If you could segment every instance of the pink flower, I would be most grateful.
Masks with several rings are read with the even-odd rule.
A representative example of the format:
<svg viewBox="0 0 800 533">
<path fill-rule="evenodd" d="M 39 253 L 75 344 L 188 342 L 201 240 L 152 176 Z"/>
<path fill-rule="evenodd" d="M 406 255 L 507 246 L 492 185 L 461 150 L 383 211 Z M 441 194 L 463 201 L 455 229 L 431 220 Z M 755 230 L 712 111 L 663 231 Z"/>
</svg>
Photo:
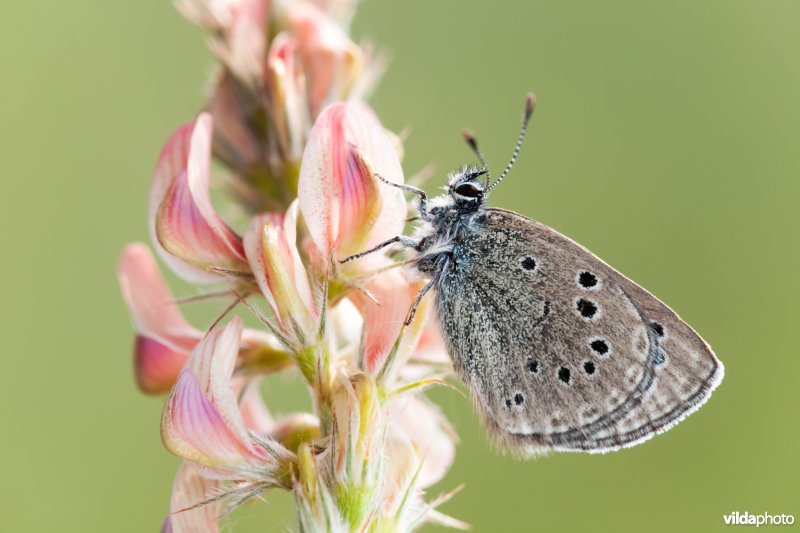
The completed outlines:
<svg viewBox="0 0 800 533">
<path fill-rule="evenodd" d="M 177 4 L 177 8 L 186 18 L 207 29 L 213 36 L 210 43 L 211 50 L 235 75 L 247 85 L 255 85 L 260 78 L 262 59 L 265 53 L 268 11 L 269 4 L 268 0 L 180 0 Z"/>
<path fill-rule="evenodd" d="M 314 301 L 308 277 L 296 246 L 296 231 L 298 207 L 296 201 L 289 209 L 285 216 L 280 214 L 266 214 L 255 217 L 250 230 L 245 237 L 245 250 L 257 282 L 282 330 L 292 337 L 299 334 L 301 343 L 316 336 L 318 310 Z"/>
<path fill-rule="evenodd" d="M 118 276 L 124 299 L 133 318 L 137 333 L 134 346 L 134 372 L 137 384 L 144 393 L 155 395 L 166 393 L 172 388 L 191 351 L 203 337 L 203 332 L 189 324 L 182 315 L 160 273 L 152 254 L 145 244 L 133 243 L 125 247 L 119 261 Z M 255 366 L 263 373 L 279 370 L 290 364 L 288 357 L 275 338 L 261 331 L 244 329 L 238 365 L 245 367 Z"/>
<path fill-rule="evenodd" d="M 227 326 L 210 331 L 194 350 L 165 403 L 161 427 L 163 444 L 172 453 L 201 466 L 223 479 L 244 479 L 273 482 L 276 470 L 291 454 L 277 443 L 257 437 L 248 430 L 241 413 L 230 381 L 241 341 L 242 322 L 235 316 Z"/>
<path fill-rule="evenodd" d="M 219 62 L 206 112 L 174 131 L 163 149 L 153 176 L 148 219 L 153 246 L 170 268 L 193 285 L 219 283 L 222 289 L 192 291 L 184 303 L 197 299 L 221 299 L 220 312 L 207 332 L 186 322 L 147 246 L 136 243 L 126 246 L 119 263 L 119 283 L 136 327 L 134 362 L 137 384 L 146 394 L 168 393 L 162 410 L 161 434 L 164 447 L 183 460 L 174 481 L 169 511 L 161 532 L 220 532 L 219 521 L 236 507 L 273 487 L 293 492 L 301 530 L 415 530 L 425 521 L 459 527 L 465 526 L 435 510 L 455 492 L 427 501 L 423 490 L 441 479 L 452 463 L 456 438 L 437 408 L 419 393 L 428 386 L 446 384 L 441 378 L 451 370 L 441 338 L 429 321 L 432 298 L 422 299 L 412 323 L 404 322 L 426 280 L 410 278 L 390 254 L 378 251 L 356 262 L 339 261 L 402 234 L 409 208 L 398 186 L 404 183 L 401 143 L 360 100 L 380 74 L 383 57 L 356 45 L 346 31 L 357 0 L 175 0 L 179 10 L 207 31 L 209 46 Z M 291 366 L 300 372 L 310 393 L 313 411 L 273 418 L 260 392 L 262 376 Z M 211 204 L 211 159 L 224 166 L 234 211 L 251 217 L 230 227 Z M 268 332 L 244 329 L 239 316 L 223 321 L 240 299 Z M 264 319 L 250 299 L 260 291 L 272 314 Z"/>
<path fill-rule="evenodd" d="M 298 187 L 299 204 L 311 236 L 324 258 L 350 255 L 399 234 L 403 229 L 407 208 L 401 192 L 397 189 L 379 181 L 377 175 L 396 183 L 403 183 L 403 173 L 395 150 L 384 129 L 368 107 L 359 104 L 337 103 L 326 108 L 319 116 L 312 129 L 302 162 Z"/>
<path fill-rule="evenodd" d="M 137 332 L 134 353 L 134 366 L 136 381 L 140 389 L 147 394 L 160 394 L 168 391 L 173 385 L 191 350 L 202 336 L 201 332 L 187 323 L 174 301 L 158 270 L 155 260 L 146 245 L 139 243 L 131 243 L 124 249 L 119 263 L 118 274 L 123 296 L 133 318 Z"/>
<path fill-rule="evenodd" d="M 312 116 L 316 115 L 323 107 L 325 103 L 345 99 L 356 82 L 364 64 L 364 58 L 361 49 L 351 41 L 341 27 L 316 6 L 305 2 L 297 2 L 292 5 L 289 12 L 290 21 L 298 41 L 299 49 L 309 83 L 309 102 Z"/>
<path fill-rule="evenodd" d="M 235 276 L 246 276 L 249 271 L 240 237 L 223 222 L 211 205 L 209 194 L 212 119 L 208 113 L 202 113 L 196 121 L 180 127 L 171 137 L 162 151 L 154 176 L 150 199 L 150 227 L 153 241 L 162 253 L 163 258 L 175 272 L 190 281 L 203 282 L 220 281 L 219 272 Z"/>
</svg>

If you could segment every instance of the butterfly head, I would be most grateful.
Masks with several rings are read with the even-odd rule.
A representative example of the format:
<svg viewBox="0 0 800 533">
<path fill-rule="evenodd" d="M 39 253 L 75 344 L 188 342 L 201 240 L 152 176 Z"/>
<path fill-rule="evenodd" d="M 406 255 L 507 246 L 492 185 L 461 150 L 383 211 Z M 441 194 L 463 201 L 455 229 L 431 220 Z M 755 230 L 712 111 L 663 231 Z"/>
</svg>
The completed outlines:
<svg viewBox="0 0 800 533">
<path fill-rule="evenodd" d="M 524 139 L 528 124 L 535 107 L 535 98 L 531 92 L 526 97 L 525 109 L 516 145 L 510 160 L 502 174 L 490 184 L 491 178 L 488 165 L 473 133 L 467 129 L 462 132 L 465 139 L 481 163 L 482 168 L 468 167 L 451 177 L 448 191 L 457 206 L 461 207 L 480 206 L 489 192 L 499 184 L 507 175 L 513 166 L 518 155 Z M 484 174 L 486 177 L 483 184 L 477 179 Z"/>
<path fill-rule="evenodd" d="M 480 178 L 488 172 L 485 168 L 467 167 L 451 177 L 448 188 L 448 192 L 457 207 L 466 208 L 474 208 L 480 206 L 483 202 L 485 198 L 484 184 Z"/>
</svg>

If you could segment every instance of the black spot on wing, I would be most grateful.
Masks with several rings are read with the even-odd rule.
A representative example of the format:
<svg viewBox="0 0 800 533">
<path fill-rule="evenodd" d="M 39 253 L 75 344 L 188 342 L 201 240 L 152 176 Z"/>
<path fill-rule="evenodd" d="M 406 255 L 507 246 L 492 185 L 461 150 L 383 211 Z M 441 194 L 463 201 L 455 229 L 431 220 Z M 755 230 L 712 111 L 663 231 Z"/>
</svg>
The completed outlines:
<svg viewBox="0 0 800 533">
<path fill-rule="evenodd" d="M 590 346 L 592 350 L 600 355 L 606 355 L 609 351 L 609 347 L 606 341 L 602 339 L 597 339 L 590 342 Z"/>
<path fill-rule="evenodd" d="M 578 276 L 578 281 L 581 286 L 585 288 L 591 288 L 597 285 L 598 281 L 596 276 L 592 273 L 587 271 L 581 271 Z"/>
<path fill-rule="evenodd" d="M 588 318 L 593 318 L 598 311 L 598 307 L 596 303 L 586 299 L 582 298 L 576 302 L 576 307 L 579 312 L 583 317 Z"/>
</svg>

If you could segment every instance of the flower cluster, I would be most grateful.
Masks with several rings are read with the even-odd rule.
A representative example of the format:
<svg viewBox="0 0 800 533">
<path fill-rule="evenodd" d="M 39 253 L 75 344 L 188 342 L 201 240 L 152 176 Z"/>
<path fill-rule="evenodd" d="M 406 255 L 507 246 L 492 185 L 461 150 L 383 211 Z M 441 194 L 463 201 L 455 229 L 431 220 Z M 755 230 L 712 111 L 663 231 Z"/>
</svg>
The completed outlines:
<svg viewBox="0 0 800 533">
<path fill-rule="evenodd" d="M 410 278 L 390 255 L 378 252 L 342 265 L 339 260 L 401 233 L 409 209 L 400 191 L 379 179 L 403 183 L 399 138 L 386 131 L 363 99 L 381 71 L 381 59 L 352 41 L 346 31 L 355 0 L 180 0 L 178 10 L 208 31 L 210 46 L 219 63 L 206 111 L 171 134 L 157 162 L 150 195 L 149 226 L 153 246 L 165 264 L 177 275 L 201 288 L 199 295 L 182 301 L 216 297 L 227 303 L 207 332 L 186 322 L 147 245 L 133 242 L 124 249 L 119 265 L 120 285 L 135 324 L 134 368 L 137 385 L 147 395 L 166 395 L 160 431 L 166 449 L 183 459 L 174 481 L 170 509 L 162 530 L 175 532 L 218 531 L 218 520 L 242 503 L 274 487 L 294 492 L 301 531 L 410 530 L 427 520 L 457 527 L 464 525 L 435 510 L 451 494 L 426 502 L 423 490 L 443 477 L 453 460 L 455 436 L 440 412 L 421 394 L 425 387 L 441 383 L 451 367 L 425 302 L 408 328 L 403 322 L 424 280 Z M 271 417 L 259 390 L 264 375 L 297 370 L 310 390 L 314 413 L 294 413 L 278 419 Z M 220 163 L 231 200 L 224 220 L 211 202 L 212 160 Z M 264 329 L 246 329 L 234 310 L 255 314 Z"/>
</svg>

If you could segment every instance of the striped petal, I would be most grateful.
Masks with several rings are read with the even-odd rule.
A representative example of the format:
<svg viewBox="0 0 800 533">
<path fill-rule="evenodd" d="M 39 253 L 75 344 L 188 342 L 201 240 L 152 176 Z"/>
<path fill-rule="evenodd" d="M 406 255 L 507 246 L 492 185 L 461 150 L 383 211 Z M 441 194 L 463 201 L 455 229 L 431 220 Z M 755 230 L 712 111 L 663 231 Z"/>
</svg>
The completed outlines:
<svg viewBox="0 0 800 533">
<path fill-rule="evenodd" d="M 162 533 L 219 533 L 218 520 L 222 510 L 220 503 L 212 502 L 197 507 L 193 507 L 217 495 L 221 487 L 220 481 L 203 477 L 189 463 L 185 462 L 180 465 L 173 483 L 170 507 L 170 514 L 166 518 L 162 528 Z"/>
<path fill-rule="evenodd" d="M 245 274 L 248 270 L 240 237 L 233 232 L 214 211 L 209 194 L 212 118 L 208 113 L 202 113 L 196 122 L 181 126 L 172 136 L 163 150 L 155 172 L 150 200 L 150 223 L 152 236 L 169 266 L 178 274 L 190 281 L 201 282 L 220 281 L 220 276 L 208 270 L 215 269 Z"/>
<path fill-rule="evenodd" d="M 403 183 L 403 174 L 396 151 L 382 126 L 368 107 L 353 103 L 336 103 L 328 107 L 321 113 L 312 129 L 301 166 L 298 188 L 300 208 L 312 238 L 324 257 L 347 255 L 397 235 L 402 231 L 406 214 L 406 205 L 399 190 L 377 180 L 377 176 L 396 183 Z"/>
<path fill-rule="evenodd" d="M 213 330 L 200 342 L 193 352 L 166 402 L 162 419 L 162 439 L 166 448 L 180 457 L 213 469 L 246 472 L 253 464 L 269 460 L 262 451 L 254 447 L 240 412 L 230 381 L 239 348 L 243 323 L 235 316 L 227 326 Z"/>
</svg>

